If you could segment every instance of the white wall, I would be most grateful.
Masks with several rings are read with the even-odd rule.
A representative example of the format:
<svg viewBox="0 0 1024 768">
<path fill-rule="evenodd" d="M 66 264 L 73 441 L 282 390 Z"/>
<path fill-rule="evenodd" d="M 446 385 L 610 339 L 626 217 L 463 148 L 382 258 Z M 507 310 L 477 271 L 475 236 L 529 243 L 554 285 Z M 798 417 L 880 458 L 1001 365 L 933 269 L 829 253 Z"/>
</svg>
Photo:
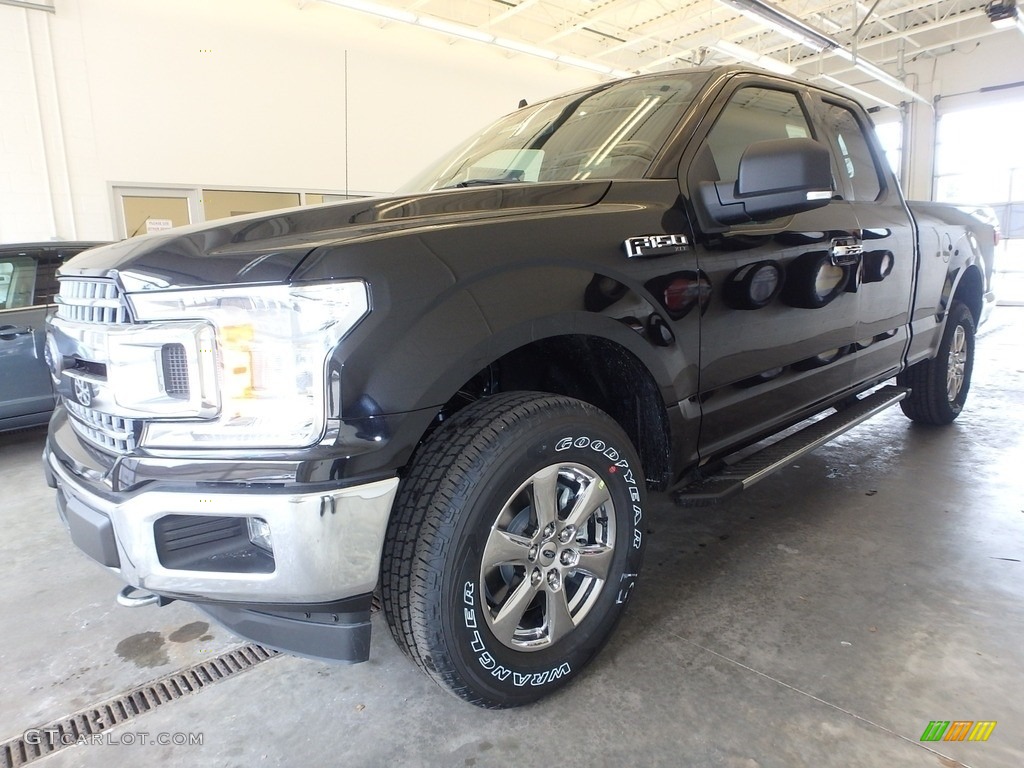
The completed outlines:
<svg viewBox="0 0 1024 768">
<path fill-rule="evenodd" d="M 470 132 L 514 108 L 521 98 L 536 99 L 598 81 L 597 75 L 467 41 L 453 43 L 438 34 L 397 23 L 382 24 L 366 16 L 312 0 L 56 0 L 57 14 L 0 6 L 0 243 L 56 238 L 107 239 L 114 235 L 109 189 L 112 183 L 171 184 L 345 191 L 389 191 Z M 1024 37 L 1011 29 L 937 58 L 923 57 L 907 66 L 918 77 L 917 89 L 930 98 L 1020 80 L 1024 67 Z M 912 198 L 930 197 L 934 114 L 929 106 L 913 105 L 909 172 L 903 183 Z M 953 98 L 939 101 L 940 111 L 964 103 Z"/>
<path fill-rule="evenodd" d="M 515 108 L 520 98 L 533 100 L 599 81 L 598 75 L 467 41 L 452 43 L 443 36 L 397 23 L 382 24 L 369 17 L 323 3 L 292 0 L 57 0 L 55 14 L 0 5 L 0 208 L 0 243 L 56 238 L 111 238 L 114 232 L 109 194 L 111 183 L 171 184 L 336 190 L 387 191 L 394 188 L 474 130 Z"/>
</svg>

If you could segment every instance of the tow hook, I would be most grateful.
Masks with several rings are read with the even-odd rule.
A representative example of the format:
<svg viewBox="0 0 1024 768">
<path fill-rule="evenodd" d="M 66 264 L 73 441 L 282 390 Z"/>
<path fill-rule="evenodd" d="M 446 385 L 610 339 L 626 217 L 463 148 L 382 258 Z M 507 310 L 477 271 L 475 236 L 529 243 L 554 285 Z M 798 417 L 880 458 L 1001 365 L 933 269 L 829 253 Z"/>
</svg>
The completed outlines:
<svg viewBox="0 0 1024 768">
<path fill-rule="evenodd" d="M 150 605 L 163 606 L 168 604 L 174 601 L 174 599 L 144 591 L 134 586 L 128 585 L 119 592 L 116 599 L 118 604 L 125 607 L 136 608 Z"/>
</svg>

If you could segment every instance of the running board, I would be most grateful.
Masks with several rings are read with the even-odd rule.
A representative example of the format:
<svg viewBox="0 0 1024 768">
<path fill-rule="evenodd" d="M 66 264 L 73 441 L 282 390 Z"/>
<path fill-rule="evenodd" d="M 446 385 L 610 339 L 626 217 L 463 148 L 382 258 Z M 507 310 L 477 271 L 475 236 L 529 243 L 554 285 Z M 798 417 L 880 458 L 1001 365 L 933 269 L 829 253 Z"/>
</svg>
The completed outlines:
<svg viewBox="0 0 1024 768">
<path fill-rule="evenodd" d="M 732 465 L 727 465 L 715 474 L 696 480 L 675 493 L 674 498 L 677 505 L 685 507 L 711 506 L 719 503 L 747 488 L 903 399 L 909 394 L 910 389 L 894 386 L 887 386 L 858 401 L 745 458 Z"/>
</svg>

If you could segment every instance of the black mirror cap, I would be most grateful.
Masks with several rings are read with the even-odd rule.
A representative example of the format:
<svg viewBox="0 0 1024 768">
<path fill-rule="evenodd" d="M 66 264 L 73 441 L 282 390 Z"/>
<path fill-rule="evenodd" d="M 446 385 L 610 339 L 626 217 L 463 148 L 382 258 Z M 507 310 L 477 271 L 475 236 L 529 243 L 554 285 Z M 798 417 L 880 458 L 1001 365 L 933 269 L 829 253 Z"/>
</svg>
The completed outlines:
<svg viewBox="0 0 1024 768">
<path fill-rule="evenodd" d="M 831 198 L 832 182 L 829 153 L 826 147 L 814 140 L 805 138 L 758 141 L 748 146 L 741 157 L 736 185 L 736 197 L 741 198 L 777 194 L 794 191 L 827 191 Z"/>
<path fill-rule="evenodd" d="M 806 137 L 755 142 L 747 147 L 740 159 L 737 182 L 700 182 L 698 191 L 709 215 L 722 225 L 767 220 L 819 208 L 828 204 L 833 194 L 829 151 L 821 144 Z"/>
</svg>

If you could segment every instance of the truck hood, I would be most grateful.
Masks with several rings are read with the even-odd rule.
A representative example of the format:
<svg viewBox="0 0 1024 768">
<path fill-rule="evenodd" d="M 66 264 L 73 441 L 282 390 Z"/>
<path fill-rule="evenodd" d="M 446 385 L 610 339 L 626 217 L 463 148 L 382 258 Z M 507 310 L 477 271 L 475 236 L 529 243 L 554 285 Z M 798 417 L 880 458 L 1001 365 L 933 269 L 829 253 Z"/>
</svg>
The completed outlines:
<svg viewBox="0 0 1024 768">
<path fill-rule="evenodd" d="M 134 238 L 87 251 L 67 262 L 60 270 L 62 276 L 98 277 L 119 274 L 128 290 L 182 288 L 217 285 L 286 282 L 308 255 L 321 246 L 356 243 L 368 239 L 406 235 L 423 228 L 445 226 L 488 218 L 534 214 L 589 206 L 598 203 L 611 185 L 607 180 L 503 185 L 353 200 L 340 203 L 240 216 Z"/>
</svg>

